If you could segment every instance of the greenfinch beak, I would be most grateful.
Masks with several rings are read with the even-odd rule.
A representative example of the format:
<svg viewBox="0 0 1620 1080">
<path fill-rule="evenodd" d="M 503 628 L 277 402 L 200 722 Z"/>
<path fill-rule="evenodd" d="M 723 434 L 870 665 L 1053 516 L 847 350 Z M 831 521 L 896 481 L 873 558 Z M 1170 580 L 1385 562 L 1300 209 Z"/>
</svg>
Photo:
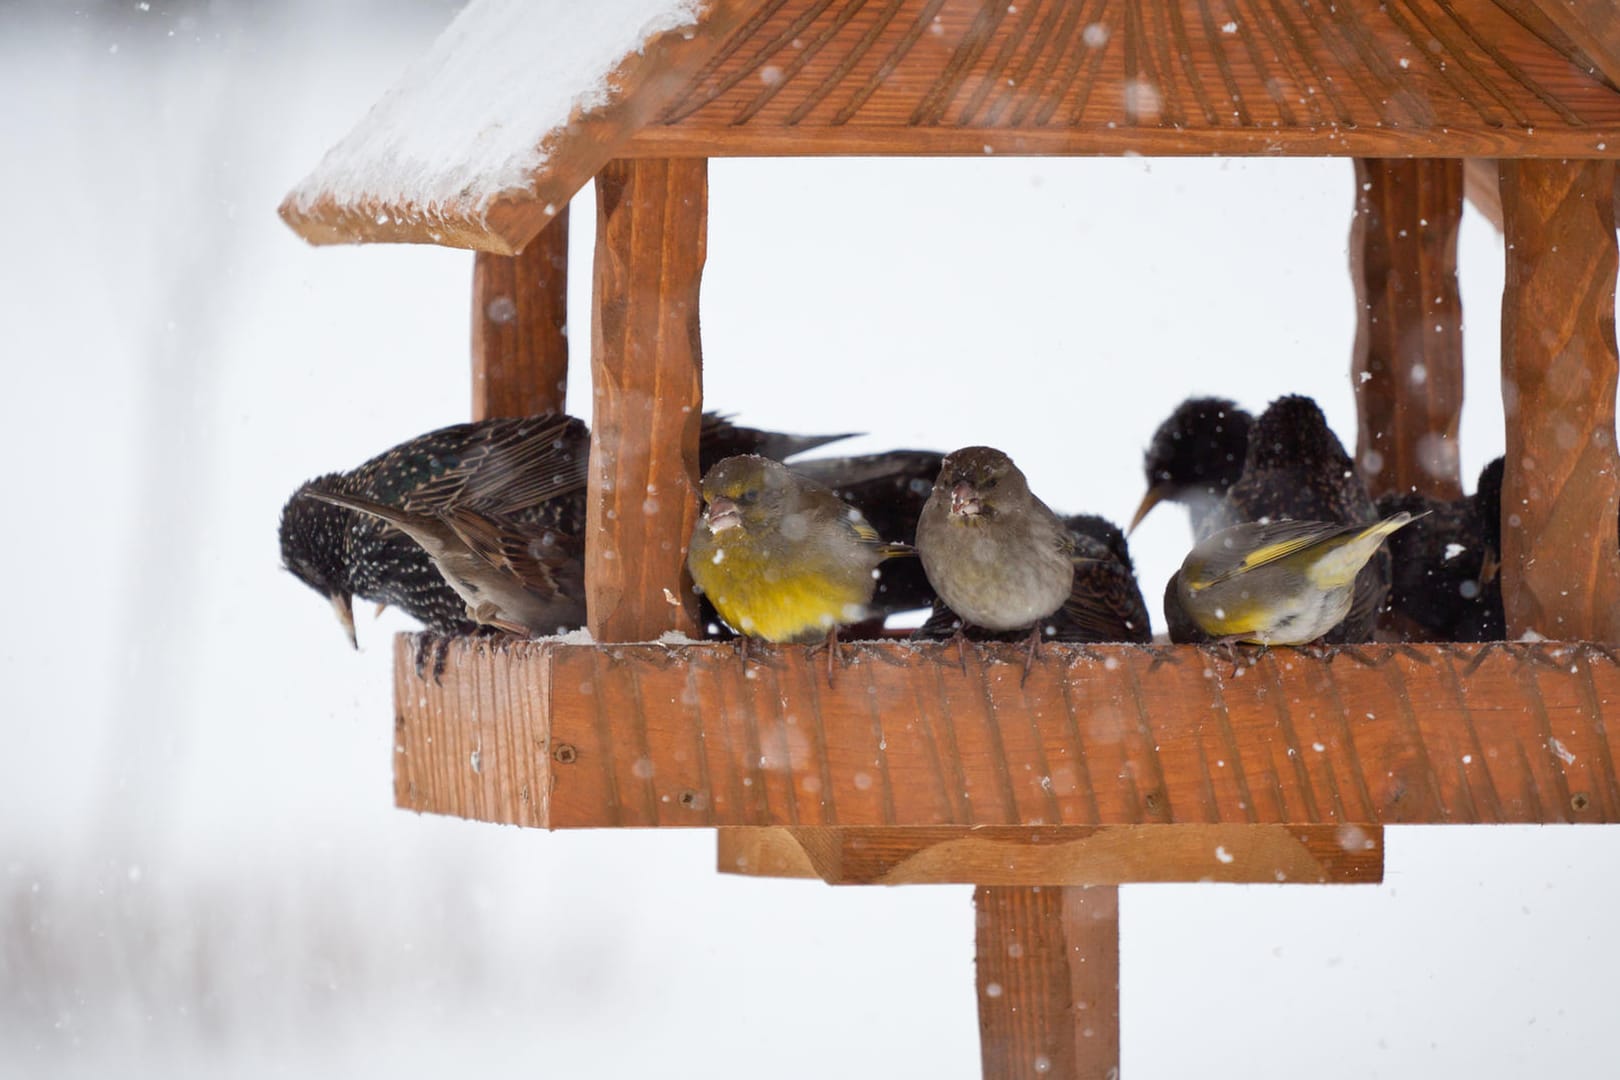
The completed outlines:
<svg viewBox="0 0 1620 1080">
<path fill-rule="evenodd" d="M 1134 514 L 1126 530 L 1127 537 L 1133 532 L 1152 509 L 1166 497 L 1169 492 L 1168 485 L 1158 484 L 1150 488 L 1145 494 Z"/>
<path fill-rule="evenodd" d="M 960 481 L 951 488 L 951 515 L 956 516 L 976 516 L 981 513 L 982 507 L 979 494 L 972 485 L 964 481 Z"/>
<path fill-rule="evenodd" d="M 741 525 L 741 513 L 736 501 L 720 496 L 710 502 L 705 512 L 705 521 L 712 533 L 717 533 Z"/>
</svg>

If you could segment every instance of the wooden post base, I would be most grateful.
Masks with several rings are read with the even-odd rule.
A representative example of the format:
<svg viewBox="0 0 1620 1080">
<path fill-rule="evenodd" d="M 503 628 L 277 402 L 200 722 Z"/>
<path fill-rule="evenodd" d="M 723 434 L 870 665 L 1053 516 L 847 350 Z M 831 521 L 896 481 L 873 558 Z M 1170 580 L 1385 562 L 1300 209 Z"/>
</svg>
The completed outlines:
<svg viewBox="0 0 1620 1080">
<path fill-rule="evenodd" d="M 1022 1078 L 1061 1078 L 1077 1080 L 1118 1080 L 1120 1061 L 1118 887 L 979 887 L 976 891 L 976 972 L 983 1072 L 987 1080 Z"/>
</svg>

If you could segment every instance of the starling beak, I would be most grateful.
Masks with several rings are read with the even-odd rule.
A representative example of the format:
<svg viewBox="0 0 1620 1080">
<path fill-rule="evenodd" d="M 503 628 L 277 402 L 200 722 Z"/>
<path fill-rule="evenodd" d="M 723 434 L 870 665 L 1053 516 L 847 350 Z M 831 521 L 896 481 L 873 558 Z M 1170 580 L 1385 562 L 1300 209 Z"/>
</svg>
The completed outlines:
<svg viewBox="0 0 1620 1080">
<path fill-rule="evenodd" d="M 1083 643 L 1124 642 L 1151 643 L 1149 612 L 1137 583 L 1123 533 L 1109 521 L 1094 515 L 1076 515 L 1063 519 L 1074 544 L 1074 577 L 1069 596 L 1058 610 L 1039 622 L 1044 640 Z M 941 601 L 935 600 L 931 617 L 912 635 L 915 640 L 944 640 L 960 629 L 972 640 L 1020 641 L 1026 635 L 1021 631 L 998 633 L 963 624 L 962 620 Z"/>
<path fill-rule="evenodd" d="M 1149 487 L 1126 530 L 1131 533 L 1160 501 L 1180 502 L 1187 506 L 1196 536 L 1207 535 L 1206 517 L 1242 473 L 1253 417 L 1230 400 L 1218 398 L 1188 398 L 1158 427 L 1144 456 L 1144 475 Z"/>
<path fill-rule="evenodd" d="M 566 540 L 562 548 L 584 536 L 589 436 L 582 421 L 558 414 L 456 424 L 410 439 L 349 471 L 324 475 L 301 486 L 284 507 L 279 529 L 283 563 L 296 577 L 325 596 L 357 597 L 400 608 L 439 634 L 469 634 L 480 626 L 467 615 L 467 602 L 446 580 L 424 549 L 411 536 L 373 515 L 304 495 L 312 493 L 361 499 L 417 515 L 457 515 L 476 532 L 476 518 L 523 536 Z M 832 436 L 793 436 L 736 427 L 714 415 L 705 414 L 699 454 L 706 463 L 714 453 L 712 446 L 758 443 L 789 447 L 819 445 Z"/>
<path fill-rule="evenodd" d="M 335 612 L 341 624 L 345 630 L 353 648 L 358 649 L 358 643 L 352 608 L 352 598 L 350 594 L 340 591 L 335 591 L 330 594 L 330 599 Z"/>
<path fill-rule="evenodd" d="M 1391 536 L 1387 545 L 1393 562 L 1386 620 L 1407 639 L 1439 641 L 1501 640 L 1505 631 L 1500 585 L 1495 576 L 1499 555 L 1502 458 L 1497 458 L 1482 471 L 1476 493 L 1454 501 L 1434 500 L 1415 493 L 1383 495 L 1377 503 L 1380 514 L 1428 512 L 1428 517 Z"/>
<path fill-rule="evenodd" d="M 1293 394 L 1275 400 L 1251 426 L 1241 477 L 1232 484 L 1205 524 L 1213 531 L 1244 523 L 1297 521 L 1369 525 L 1380 519 L 1360 475 L 1313 399 Z M 1349 615 L 1325 637 L 1330 645 L 1372 640 L 1379 610 L 1389 589 L 1390 559 L 1386 550 L 1377 548 L 1357 579 Z"/>
</svg>

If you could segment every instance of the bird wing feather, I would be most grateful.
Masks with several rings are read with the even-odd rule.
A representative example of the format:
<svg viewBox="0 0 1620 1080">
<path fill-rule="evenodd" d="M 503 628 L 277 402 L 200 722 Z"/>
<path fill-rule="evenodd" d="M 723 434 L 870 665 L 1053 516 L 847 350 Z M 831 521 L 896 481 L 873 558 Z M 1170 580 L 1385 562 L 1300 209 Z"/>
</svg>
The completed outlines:
<svg viewBox="0 0 1620 1080">
<path fill-rule="evenodd" d="M 523 509 L 584 489 L 588 478 L 587 431 L 581 420 L 559 415 L 548 422 L 493 426 L 479 446 L 463 454 L 458 464 L 412 490 L 403 502 L 408 509 L 440 513 L 458 506 L 474 506 L 497 512 Z"/>
<path fill-rule="evenodd" d="M 1240 555 L 1241 548 L 1228 551 L 1223 544 L 1205 544 L 1213 550 L 1206 553 L 1206 569 L 1211 572 L 1195 587 L 1207 588 L 1263 566 L 1272 564 L 1341 535 L 1359 533 L 1368 527 L 1363 524 L 1346 524 L 1338 522 L 1281 521 L 1237 527 L 1265 533 L 1269 542 Z"/>
<path fill-rule="evenodd" d="M 563 568 L 582 554 L 582 546 L 578 539 L 560 530 L 538 527 L 467 507 L 456 507 L 441 513 L 441 518 L 474 553 L 494 566 L 511 574 L 529 588 L 552 595 L 557 591 Z"/>
</svg>

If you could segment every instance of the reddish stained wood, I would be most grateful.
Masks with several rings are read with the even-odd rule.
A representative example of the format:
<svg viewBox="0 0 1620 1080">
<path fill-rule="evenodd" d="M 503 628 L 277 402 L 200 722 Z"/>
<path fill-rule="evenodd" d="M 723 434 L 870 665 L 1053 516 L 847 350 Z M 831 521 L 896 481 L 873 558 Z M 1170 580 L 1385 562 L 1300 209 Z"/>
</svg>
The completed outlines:
<svg viewBox="0 0 1620 1080">
<path fill-rule="evenodd" d="M 472 313 L 473 419 L 526 416 L 565 409 L 568 355 L 567 319 L 568 209 L 565 205 L 520 255 L 512 257 L 480 252 L 475 256 Z"/>
<path fill-rule="evenodd" d="M 1083 1080 L 1117 1080 L 1119 1073 L 1119 996 L 1118 889 L 1113 887 L 985 887 L 976 888 L 976 968 L 983 1075 L 993 1079 L 1062 1077 Z"/>
<path fill-rule="evenodd" d="M 1068 826 L 720 828 L 717 867 L 722 872 L 755 876 L 818 878 L 831 884 L 889 885 L 951 883 L 990 885 L 1113 885 L 1138 882 L 1378 883 L 1383 875 L 1382 829 L 1378 826 L 1186 825 L 1152 825 L 1102 827 Z"/>
<path fill-rule="evenodd" d="M 588 502 L 586 576 L 588 626 L 596 641 L 652 640 L 668 630 L 696 634 L 696 603 L 684 565 L 685 547 L 698 514 L 698 444 L 702 407 L 699 289 L 706 254 L 707 166 L 703 160 L 610 162 L 597 177 L 598 220 L 593 293 L 592 358 L 593 414 Z"/>
<path fill-rule="evenodd" d="M 1620 11 L 1611 0 L 1497 0 L 1503 7 L 1521 16 L 1541 13 L 1563 33 L 1577 52 L 1573 57 L 1587 67 L 1601 73 L 1613 85 L 1620 86 Z"/>
<path fill-rule="evenodd" d="M 746 669 L 731 646 L 578 646 L 547 642 L 452 640 L 442 684 L 417 675 L 410 637 L 396 656 L 397 790 L 402 807 L 480 819 L 559 828 L 630 826 L 1022 826 L 1620 822 L 1614 762 L 1620 754 L 1620 665 L 1609 650 L 1581 644 L 1363 645 L 1320 656 L 1277 648 L 1237 672 L 1222 650 L 1175 646 L 1044 646 L 1024 687 L 1018 686 L 1023 656 L 1018 646 L 971 646 L 966 673 L 958 670 L 954 646 L 850 642 L 834 686 L 826 687 L 822 657 L 797 646 L 764 647 Z M 505 760 L 512 747 L 550 746 L 548 798 L 535 806 L 518 794 L 545 762 Z M 882 718 L 881 744 L 872 739 L 873 714 Z M 482 771 L 465 776 L 475 751 Z"/>
<path fill-rule="evenodd" d="M 1499 179 L 1499 162 L 1492 158 L 1469 158 L 1464 163 L 1464 191 L 1466 199 L 1500 232 L 1503 226 Z"/>
<path fill-rule="evenodd" d="M 500 192 L 475 191 L 445 206 L 419 206 L 404 197 L 405 180 L 384 177 L 373 194 L 342 204 L 325 195 L 306 208 L 284 200 L 280 214 L 311 243 L 423 242 L 515 254 L 612 158 L 851 154 L 1276 155 L 1395 157 L 1620 157 L 1620 94 L 1568 42 L 1575 36 L 1605 65 L 1613 54 L 1612 18 L 1598 0 L 1537 0 L 1554 16 L 1572 5 L 1583 10 L 1570 35 L 1548 33 L 1530 0 L 1342 0 L 1335 4 L 1253 4 L 1239 10 L 1197 0 L 1113 0 L 1008 5 L 977 0 L 902 0 L 828 4 L 823 0 L 710 0 L 695 28 L 658 36 L 611 73 L 607 103 L 535 138 L 546 157 L 526 187 Z"/>
<path fill-rule="evenodd" d="M 1557 47 L 1489 0 L 1416 0 L 1400 6 L 1357 0 L 1327 6 L 1253 5 L 1232 20 L 1218 6 L 1191 0 L 1095 0 L 1084 5 L 1005 5 L 974 0 L 901 0 L 881 6 L 790 0 L 766 6 L 734 32 L 688 84 L 671 94 L 656 123 L 635 136 L 640 152 L 678 154 L 682 145 L 709 154 L 880 152 L 919 153 L 1033 152 L 1038 153 L 1301 153 L 1460 156 L 1490 144 L 1546 154 L 1547 140 L 1568 137 L 1585 152 L 1598 151 L 1593 134 L 1620 119 L 1613 87 L 1569 63 Z"/>
<path fill-rule="evenodd" d="M 523 251 L 559 210 L 611 160 L 621 155 L 634 132 L 652 120 L 672 91 L 690 78 L 763 0 L 705 0 L 704 13 L 697 25 L 652 36 L 639 51 L 628 53 L 600 83 L 610 89 L 602 106 L 583 112 L 576 109 L 566 122 L 549 132 L 535 132 L 534 142 L 542 148 L 542 164 L 525 186 L 503 191 L 472 190 L 446 205 L 422 206 L 402 194 L 412 186 L 410 178 L 395 173 L 386 163 L 377 162 L 377 189 L 365 197 L 341 204 L 330 195 L 319 196 L 309 207 L 300 207 L 289 194 L 279 206 L 279 215 L 299 236 L 316 245 L 364 242 L 424 243 L 465 248 L 511 256 Z"/>
<path fill-rule="evenodd" d="M 1616 246 L 1614 197 L 1616 173 L 1612 163 L 1505 161 L 1500 166 L 1508 267 L 1503 302 L 1502 374 L 1507 434 L 1503 500 L 1503 597 L 1509 638 L 1532 630 L 1546 637 L 1609 641 L 1620 639 L 1620 538 L 1615 527 L 1620 500 L 1620 463 L 1615 446 L 1617 355 L 1615 331 Z"/>
<path fill-rule="evenodd" d="M 1356 204 L 1350 243 L 1352 276 L 1356 292 L 1358 319 L 1351 377 L 1359 413 L 1357 459 L 1372 495 L 1412 491 L 1438 499 L 1455 499 L 1461 496 L 1457 443 L 1463 392 L 1462 310 L 1456 270 L 1457 239 L 1462 210 L 1463 164 L 1458 160 L 1358 158 L 1355 162 Z"/>
</svg>

